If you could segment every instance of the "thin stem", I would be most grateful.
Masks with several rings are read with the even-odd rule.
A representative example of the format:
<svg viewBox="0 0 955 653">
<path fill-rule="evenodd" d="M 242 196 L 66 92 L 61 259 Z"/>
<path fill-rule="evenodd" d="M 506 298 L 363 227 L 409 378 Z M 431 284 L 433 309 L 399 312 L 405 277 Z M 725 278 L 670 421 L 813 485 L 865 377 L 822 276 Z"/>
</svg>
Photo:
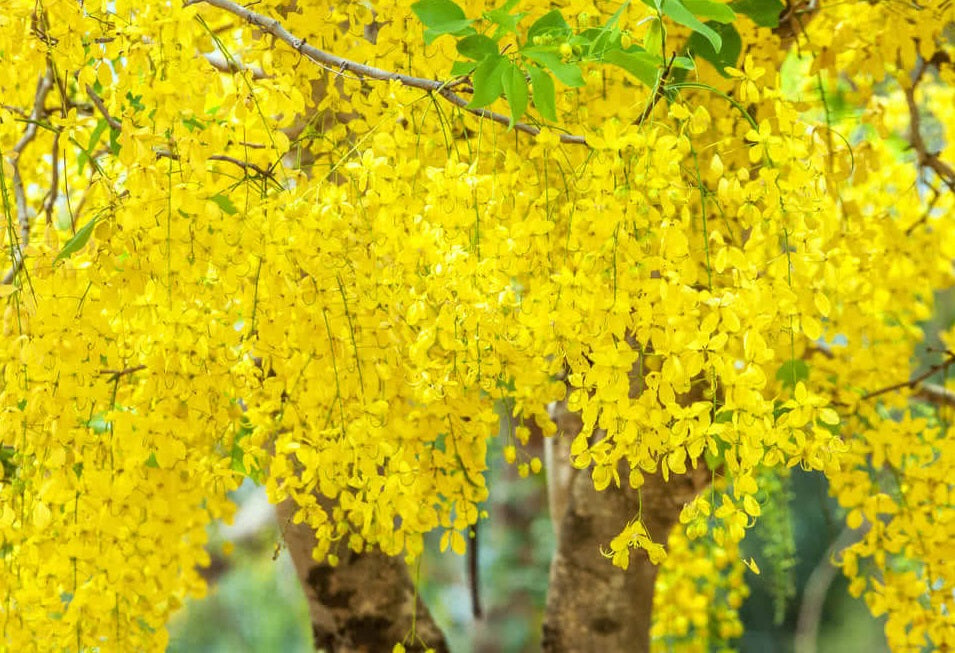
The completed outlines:
<svg viewBox="0 0 955 653">
<path fill-rule="evenodd" d="M 435 93 L 447 101 L 478 117 L 505 125 L 511 125 L 511 117 L 484 109 L 469 108 L 467 100 L 456 93 L 454 89 L 464 83 L 463 77 L 448 81 L 435 80 L 407 75 L 359 63 L 327 52 L 310 45 L 303 39 L 292 34 L 276 19 L 269 18 L 229 0 L 185 0 L 184 7 L 202 3 L 228 11 L 287 44 L 295 50 L 319 65 L 339 76 L 350 73 L 359 77 L 380 81 L 396 81 L 405 86 Z M 586 137 L 569 134 L 560 134 L 560 141 L 568 144 L 587 145 Z M 517 122 L 512 129 L 531 135 L 539 135 L 540 129 L 531 125 Z"/>
</svg>

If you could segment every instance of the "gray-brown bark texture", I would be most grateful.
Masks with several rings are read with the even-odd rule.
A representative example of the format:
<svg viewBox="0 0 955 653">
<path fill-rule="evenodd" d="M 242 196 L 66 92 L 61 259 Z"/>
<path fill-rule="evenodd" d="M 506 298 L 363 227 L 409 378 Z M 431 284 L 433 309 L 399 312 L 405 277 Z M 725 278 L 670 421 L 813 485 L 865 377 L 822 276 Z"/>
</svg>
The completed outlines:
<svg viewBox="0 0 955 653">
<path fill-rule="evenodd" d="M 303 524 L 293 524 L 291 518 L 297 507 L 288 500 L 276 507 L 285 541 L 307 598 L 316 650 L 328 653 L 388 653 L 397 642 L 404 642 L 407 651 L 423 651 L 429 647 L 440 653 L 449 651 L 444 636 L 419 598 L 417 600 L 410 574 L 403 560 L 385 555 L 378 551 L 359 554 L 345 553 L 336 567 L 314 561 L 311 555 L 315 542 L 311 529 Z M 415 631 L 413 640 L 409 638 L 413 623 Z"/>
<path fill-rule="evenodd" d="M 682 509 L 709 481 L 710 472 L 702 465 L 684 475 L 672 475 L 666 484 L 660 474 L 646 475 L 640 493 L 627 487 L 621 488 L 610 487 L 600 493 L 595 490 L 588 470 L 571 470 L 563 502 L 563 515 L 553 514 L 552 518 L 559 521 L 557 550 L 551 568 L 542 646 L 545 653 L 643 653 L 649 651 L 651 614 L 657 568 L 643 551 L 634 551 L 628 571 L 615 568 L 601 552 L 639 511 L 650 536 L 657 542 L 665 542 Z M 569 460 L 567 443 L 581 428 L 580 417 L 559 405 L 554 416 L 562 434 L 554 459 L 559 462 Z"/>
</svg>

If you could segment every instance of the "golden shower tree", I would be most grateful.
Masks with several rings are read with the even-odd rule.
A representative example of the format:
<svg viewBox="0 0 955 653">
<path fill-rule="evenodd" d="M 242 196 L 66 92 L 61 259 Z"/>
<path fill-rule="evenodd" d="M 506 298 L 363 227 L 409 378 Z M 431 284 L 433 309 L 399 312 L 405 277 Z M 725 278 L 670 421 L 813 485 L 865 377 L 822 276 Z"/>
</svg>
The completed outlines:
<svg viewBox="0 0 955 653">
<path fill-rule="evenodd" d="M 422 554 L 424 533 L 440 530 L 442 547 L 462 554 L 482 513 L 489 438 L 504 438 L 505 458 L 526 473 L 542 469 L 522 448 L 534 430 L 554 440 L 559 539 L 544 633 L 547 649 L 643 650 L 653 640 L 698 651 L 738 635 L 739 543 L 792 466 L 824 473 L 858 537 L 836 559 L 875 615 L 888 614 L 886 636 L 896 651 L 955 647 L 952 599 L 955 582 L 955 456 L 945 413 L 955 402 L 944 381 L 955 356 L 955 330 L 943 335 L 928 369 L 913 362 L 937 290 L 952 284 L 955 252 L 955 75 L 951 0 L 732 0 L 393 1 L 263 0 L 247 6 L 227 0 L 8 0 L 0 17 L 0 205 L 4 219 L 3 339 L 0 343 L 0 647 L 11 650 L 156 650 L 166 645 L 165 622 L 186 596 L 202 594 L 207 523 L 232 514 L 228 493 L 250 476 L 282 507 L 293 553 L 312 603 L 316 642 L 330 649 L 360 648 L 356 633 L 375 631 L 409 649 L 445 645 L 411 592 L 405 564 Z M 371 578 L 365 590 L 404 606 L 386 616 L 324 611 L 322 591 Z"/>
</svg>

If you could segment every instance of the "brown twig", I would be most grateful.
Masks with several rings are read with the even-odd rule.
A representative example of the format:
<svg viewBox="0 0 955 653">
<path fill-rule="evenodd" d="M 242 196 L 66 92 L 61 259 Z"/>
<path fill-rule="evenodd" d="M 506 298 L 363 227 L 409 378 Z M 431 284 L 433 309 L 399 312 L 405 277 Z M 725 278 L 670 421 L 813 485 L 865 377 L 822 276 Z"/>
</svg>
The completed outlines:
<svg viewBox="0 0 955 653">
<path fill-rule="evenodd" d="M 101 370 L 100 374 L 110 376 L 110 381 L 115 381 L 121 378 L 121 377 L 130 375 L 142 370 L 146 369 L 146 365 L 143 364 L 126 368 L 119 370 Z"/>
<path fill-rule="evenodd" d="M 818 0 L 794 0 L 788 3 L 787 8 L 779 15 L 779 25 L 772 30 L 780 39 L 780 49 L 784 51 L 789 49 L 798 39 L 799 35 L 806 32 L 806 23 L 814 17 L 820 9 Z"/>
<path fill-rule="evenodd" d="M 906 237 L 910 236 L 918 227 L 927 223 L 941 195 L 939 188 L 933 185 L 929 185 L 932 193 L 932 197 L 928 202 L 920 218 L 909 226 L 904 232 Z"/>
<path fill-rule="evenodd" d="M 665 85 L 673 64 L 677 55 L 674 53 L 666 64 L 654 89 L 650 99 L 638 118 L 631 123 L 640 127 L 647 120 L 652 113 L 660 99 L 665 96 Z"/>
<path fill-rule="evenodd" d="M 256 164 L 226 155 L 216 154 L 208 156 L 208 160 L 227 162 L 243 168 L 253 170 L 258 174 L 263 177 L 274 179 L 272 172 L 261 167 Z M 117 130 L 121 130 L 122 126 L 120 122 L 111 116 L 102 100 L 88 84 L 86 90 L 92 102 L 104 117 L 110 127 Z M 179 155 L 167 150 L 161 150 L 156 153 L 158 157 L 179 160 Z"/>
<path fill-rule="evenodd" d="M 36 137 L 40 122 L 46 116 L 45 101 L 54 84 L 52 69 L 48 66 L 38 82 L 33 105 L 24 133 L 12 149 L 12 155 L 9 160 L 12 170 L 12 182 L 19 227 L 19 242 L 11 243 L 12 257 L 11 267 L 2 279 L 2 284 L 11 284 L 23 264 L 23 250 L 29 242 L 31 228 L 25 189 L 19 167 L 20 158 L 24 150 Z"/>
<path fill-rule="evenodd" d="M 928 402 L 937 405 L 951 407 L 955 407 L 955 393 L 940 385 L 934 384 L 924 383 L 915 390 L 915 396 Z"/>
<path fill-rule="evenodd" d="M 208 160 L 219 161 L 230 163 L 246 170 L 252 170 L 260 176 L 271 180 L 275 179 L 274 174 L 270 170 L 263 168 L 257 164 L 226 155 L 214 154 L 207 157 Z M 166 158 L 178 161 L 181 157 L 176 153 L 166 150 L 158 150 L 155 155 L 160 158 Z"/>
<path fill-rule="evenodd" d="M 60 132 L 56 132 L 53 137 L 53 141 L 51 149 L 51 163 L 52 165 L 50 186 L 48 191 L 44 198 L 41 209 L 46 216 L 47 225 L 52 223 L 52 215 L 53 209 L 58 197 L 59 188 L 59 156 L 58 158 Z"/>
<path fill-rule="evenodd" d="M 915 99 L 915 93 L 929 66 L 933 65 L 937 66 L 941 63 L 950 61 L 947 54 L 942 52 L 928 60 L 922 60 L 914 74 L 911 85 L 903 89 L 910 117 L 909 142 L 917 157 L 918 166 L 930 168 L 950 190 L 955 192 L 955 170 L 948 164 L 940 159 L 937 152 L 929 152 L 926 144 L 921 134 L 921 118 L 918 106 Z"/>
<path fill-rule="evenodd" d="M 111 128 L 118 131 L 122 128 L 121 122 L 111 116 L 103 101 L 88 83 L 85 88 L 92 103 L 103 116 Z"/>
<path fill-rule="evenodd" d="M 450 82 L 411 76 L 366 65 L 326 52 L 308 44 L 304 39 L 294 36 L 276 19 L 269 18 L 229 0 L 185 0 L 184 7 L 204 3 L 225 10 L 246 21 L 287 44 L 295 50 L 319 65 L 339 75 L 350 73 L 363 78 L 381 81 L 396 81 L 405 86 L 435 93 L 447 101 L 478 117 L 510 126 L 511 117 L 484 109 L 468 108 L 469 102 L 454 91 L 454 79 Z M 560 141 L 569 144 L 587 145 L 586 137 L 569 134 L 560 134 Z M 533 135 L 540 134 L 540 129 L 531 125 L 517 122 L 512 127 L 517 131 Z"/>
<path fill-rule="evenodd" d="M 951 352 L 946 352 L 947 356 L 945 360 L 940 363 L 934 365 L 924 372 L 914 377 L 907 381 L 893 384 L 865 394 L 860 397 L 860 400 L 864 401 L 898 390 L 907 388 L 913 390 L 917 388 L 927 379 L 941 371 L 947 370 L 955 361 L 955 355 Z"/>
<path fill-rule="evenodd" d="M 234 60 L 229 60 L 216 53 L 206 53 L 202 55 L 211 66 L 220 72 L 229 73 L 235 73 L 245 71 L 249 71 L 252 75 L 253 79 L 263 79 L 271 77 L 261 68 L 252 66 L 248 66 Z"/>
<path fill-rule="evenodd" d="M 914 377 L 907 381 L 893 384 L 865 394 L 859 399 L 863 401 L 877 397 L 890 392 L 907 388 L 913 390 L 913 396 L 933 404 L 955 407 L 955 391 L 949 390 L 943 386 L 924 382 L 931 376 L 946 369 L 955 363 L 955 353 L 947 350 L 941 350 L 947 356 L 945 360 L 932 366 L 926 371 Z M 807 352 L 818 353 L 828 359 L 833 360 L 835 356 L 834 352 L 827 346 L 816 343 L 808 348 Z M 832 402 L 836 405 L 845 406 L 844 402 Z"/>
</svg>

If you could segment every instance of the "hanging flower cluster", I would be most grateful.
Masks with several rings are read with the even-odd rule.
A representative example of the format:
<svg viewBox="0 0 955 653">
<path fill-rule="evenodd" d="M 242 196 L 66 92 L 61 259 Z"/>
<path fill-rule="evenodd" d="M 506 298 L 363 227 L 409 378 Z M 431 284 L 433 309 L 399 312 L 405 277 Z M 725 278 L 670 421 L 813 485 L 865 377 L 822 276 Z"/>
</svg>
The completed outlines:
<svg viewBox="0 0 955 653">
<path fill-rule="evenodd" d="M 945 29 L 955 18 L 952 3 L 817 3 L 796 40 L 741 13 L 733 24 L 745 48 L 724 75 L 702 59 L 691 69 L 665 68 L 656 88 L 637 84 L 622 66 L 582 65 L 582 86 L 556 85 L 553 120 L 531 135 L 470 113 L 438 92 L 313 65 L 305 44 L 415 78 L 445 80 L 458 54 L 451 38 L 426 45 L 410 2 L 261 1 L 252 7 L 298 39 L 292 48 L 217 2 L 12 2 L 0 17 L 0 193 L 7 274 L 1 286 L 4 338 L 0 347 L 0 643 L 12 649 L 157 649 L 165 645 L 165 621 L 186 595 L 201 595 L 206 524 L 233 512 L 226 494 L 248 476 L 265 485 L 273 502 L 291 497 L 317 536 L 317 559 L 373 548 L 414 559 L 434 529 L 458 552 L 486 497 L 487 440 L 498 435 L 497 405 L 512 413 L 510 441 L 525 441 L 532 421 L 554 436 L 545 405 L 564 398 L 584 421 L 572 444 L 572 464 L 589 471 L 598 490 L 705 465 L 730 484 L 689 504 L 669 552 L 688 561 L 704 533 L 723 554 L 705 564 L 729 570 L 728 602 L 742 599 L 737 545 L 760 512 L 758 477 L 797 465 L 826 474 L 851 526 L 868 530 L 839 560 L 876 615 L 888 612 L 888 642 L 899 650 L 955 645 L 952 482 L 955 460 L 944 418 L 909 401 L 927 395 L 911 364 L 937 290 L 954 281 L 953 71 Z M 637 2 L 620 14 L 628 42 L 686 41 L 691 31 Z M 662 561 L 668 553 L 636 516 L 609 546 L 614 563 L 626 567 L 633 546 Z M 605 24 L 620 4 L 571 0 L 560 7 L 576 28 Z M 657 636 L 683 636 L 689 624 L 669 613 L 658 618 Z M 663 592 L 712 569 L 685 564 Z M 552 3 L 525 0 L 520 11 L 544 16 Z M 738 620 L 712 622 L 726 640 L 738 634 Z M 704 627 L 684 595 L 678 603 L 694 627 Z M 471 16 L 494 7 L 477 0 L 462 3 Z"/>
</svg>

